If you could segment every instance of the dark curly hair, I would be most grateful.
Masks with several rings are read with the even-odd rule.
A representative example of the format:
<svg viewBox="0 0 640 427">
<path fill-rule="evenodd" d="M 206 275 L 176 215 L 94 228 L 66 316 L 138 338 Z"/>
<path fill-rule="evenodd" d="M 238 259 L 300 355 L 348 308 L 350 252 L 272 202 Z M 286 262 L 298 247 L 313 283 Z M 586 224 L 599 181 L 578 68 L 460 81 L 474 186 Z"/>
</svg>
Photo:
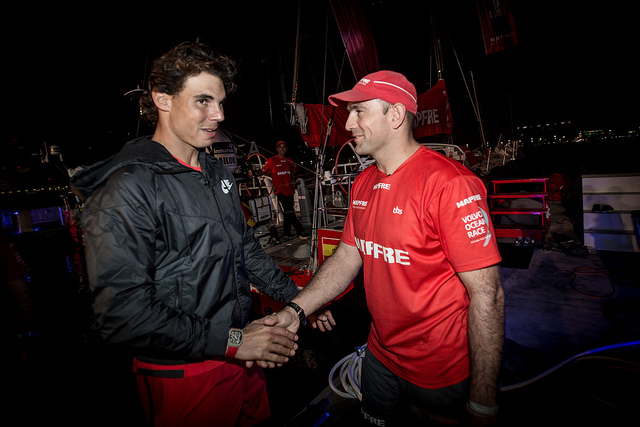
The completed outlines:
<svg viewBox="0 0 640 427">
<path fill-rule="evenodd" d="M 235 91 L 236 86 L 234 82 L 237 71 L 235 62 L 226 56 L 216 54 L 206 45 L 200 42 L 184 42 L 176 46 L 156 60 L 151 71 L 147 91 L 140 97 L 140 107 L 142 116 L 150 125 L 156 125 L 158 120 L 158 112 L 150 92 L 159 92 L 174 95 L 178 94 L 183 88 L 186 80 L 203 72 L 219 77 L 222 81 L 227 95 Z"/>
</svg>

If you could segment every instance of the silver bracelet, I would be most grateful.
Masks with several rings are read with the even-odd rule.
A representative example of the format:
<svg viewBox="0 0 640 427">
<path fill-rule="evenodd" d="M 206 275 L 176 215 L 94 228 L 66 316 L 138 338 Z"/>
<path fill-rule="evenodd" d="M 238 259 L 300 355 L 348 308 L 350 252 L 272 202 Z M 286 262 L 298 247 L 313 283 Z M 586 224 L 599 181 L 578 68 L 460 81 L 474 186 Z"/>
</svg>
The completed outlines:
<svg viewBox="0 0 640 427">
<path fill-rule="evenodd" d="M 480 405 L 472 401 L 468 401 L 467 408 L 471 411 L 479 415 L 487 417 L 491 417 L 497 415 L 498 411 L 498 406 L 490 407 Z"/>
</svg>

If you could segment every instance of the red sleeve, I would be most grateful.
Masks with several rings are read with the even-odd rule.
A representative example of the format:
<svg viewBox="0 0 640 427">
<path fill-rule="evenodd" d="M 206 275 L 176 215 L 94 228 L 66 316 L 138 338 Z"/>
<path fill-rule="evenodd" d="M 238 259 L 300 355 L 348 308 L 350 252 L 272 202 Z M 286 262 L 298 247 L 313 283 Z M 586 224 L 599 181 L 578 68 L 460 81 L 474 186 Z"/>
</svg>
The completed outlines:
<svg viewBox="0 0 640 427">
<path fill-rule="evenodd" d="M 442 191 L 436 207 L 438 220 L 436 225 L 439 229 L 440 238 L 446 257 L 457 272 L 469 271 L 490 266 L 499 263 L 501 259 L 489 213 L 486 188 L 479 179 L 469 176 L 460 176 L 449 181 Z"/>
<path fill-rule="evenodd" d="M 343 231 L 341 235 L 341 241 L 351 246 L 355 246 L 354 231 L 352 219 L 352 209 L 348 209 L 347 214 L 345 220 Z"/>
<path fill-rule="evenodd" d="M 361 173 L 356 179 L 353 184 L 350 192 L 349 197 L 348 203 L 349 203 L 344 225 L 342 234 L 341 235 L 341 241 L 351 246 L 355 246 L 355 241 L 354 237 L 355 235 L 353 222 L 352 220 L 353 210 L 351 207 L 353 198 L 356 193 L 363 175 Z"/>
</svg>

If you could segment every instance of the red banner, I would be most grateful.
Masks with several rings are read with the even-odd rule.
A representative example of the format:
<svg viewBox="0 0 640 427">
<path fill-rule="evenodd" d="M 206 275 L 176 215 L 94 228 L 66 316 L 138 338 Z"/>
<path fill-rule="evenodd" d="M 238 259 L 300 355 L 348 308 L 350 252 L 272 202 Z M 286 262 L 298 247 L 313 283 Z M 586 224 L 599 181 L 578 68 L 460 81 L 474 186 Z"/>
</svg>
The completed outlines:
<svg viewBox="0 0 640 427">
<path fill-rule="evenodd" d="M 477 0 L 478 8 L 485 45 L 486 55 L 496 52 L 518 45 L 518 37 L 513 16 L 507 5 L 507 0 Z"/>
<path fill-rule="evenodd" d="M 413 133 L 416 138 L 427 136 L 443 134 L 452 135 L 453 125 L 448 95 L 444 80 L 439 80 L 433 88 L 426 92 L 418 96 L 418 109 L 415 120 Z"/>
<path fill-rule="evenodd" d="M 343 107 L 337 108 L 330 105 L 312 104 L 304 104 L 304 107 L 307 120 L 307 125 L 303 132 L 301 129 L 301 136 L 307 147 L 312 148 L 322 146 L 326 137 L 328 121 L 333 118 L 330 137 L 326 146 L 340 146 L 352 138 L 351 133 L 346 131 L 345 126 L 348 115 L 347 109 Z"/>
</svg>

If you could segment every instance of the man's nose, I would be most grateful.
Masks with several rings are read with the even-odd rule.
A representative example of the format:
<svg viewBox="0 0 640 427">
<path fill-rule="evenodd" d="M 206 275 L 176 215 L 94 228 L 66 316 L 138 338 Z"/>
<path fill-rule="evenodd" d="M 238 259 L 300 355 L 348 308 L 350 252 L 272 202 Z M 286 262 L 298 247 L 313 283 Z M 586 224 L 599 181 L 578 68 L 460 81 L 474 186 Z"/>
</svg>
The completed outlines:
<svg viewBox="0 0 640 427">
<path fill-rule="evenodd" d="M 350 131 L 356 127 L 355 122 L 355 112 L 351 111 L 353 112 L 349 112 L 349 114 L 347 120 L 345 124 L 345 129 L 348 131 Z"/>
<path fill-rule="evenodd" d="M 215 121 L 220 122 L 224 120 L 224 112 L 222 107 L 217 105 L 216 105 L 211 107 L 211 111 L 209 113 L 208 119 L 212 121 Z"/>
</svg>

